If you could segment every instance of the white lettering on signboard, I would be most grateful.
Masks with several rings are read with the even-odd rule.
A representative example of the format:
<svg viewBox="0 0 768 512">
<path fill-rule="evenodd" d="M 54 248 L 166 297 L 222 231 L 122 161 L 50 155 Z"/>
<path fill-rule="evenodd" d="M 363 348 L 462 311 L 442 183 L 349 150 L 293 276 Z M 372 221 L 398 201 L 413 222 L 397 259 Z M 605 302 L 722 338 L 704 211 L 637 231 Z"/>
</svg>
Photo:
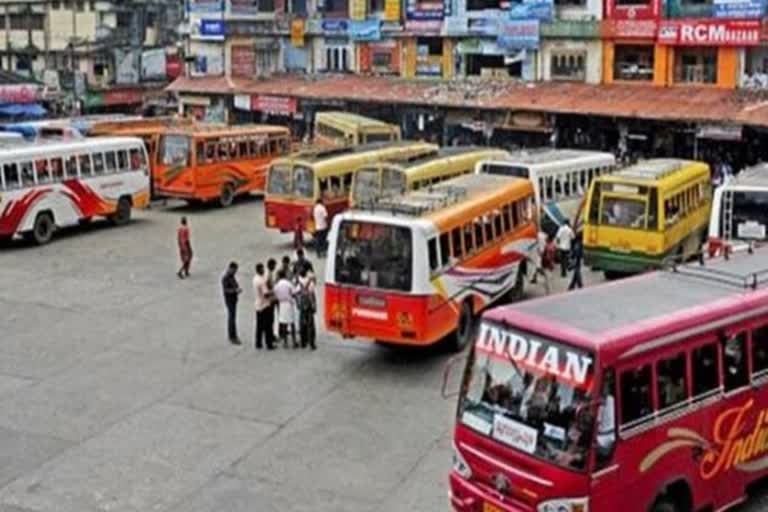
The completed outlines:
<svg viewBox="0 0 768 512">
<path fill-rule="evenodd" d="M 525 452 L 531 454 L 535 452 L 537 443 L 538 431 L 533 428 L 500 415 L 494 416 L 493 432 L 492 437 L 501 442 Z"/>
<path fill-rule="evenodd" d="M 737 224 L 737 234 L 739 239 L 755 239 L 762 240 L 766 238 L 766 225 L 753 221 L 748 221 Z"/>
<path fill-rule="evenodd" d="M 493 353 L 500 357 L 509 358 L 517 363 L 521 363 L 545 373 L 582 385 L 586 384 L 587 379 L 593 359 L 589 356 L 547 343 L 546 349 L 542 350 L 545 345 L 542 341 L 526 337 L 518 333 L 505 330 L 491 324 L 482 323 L 476 346 L 481 351 Z"/>
</svg>

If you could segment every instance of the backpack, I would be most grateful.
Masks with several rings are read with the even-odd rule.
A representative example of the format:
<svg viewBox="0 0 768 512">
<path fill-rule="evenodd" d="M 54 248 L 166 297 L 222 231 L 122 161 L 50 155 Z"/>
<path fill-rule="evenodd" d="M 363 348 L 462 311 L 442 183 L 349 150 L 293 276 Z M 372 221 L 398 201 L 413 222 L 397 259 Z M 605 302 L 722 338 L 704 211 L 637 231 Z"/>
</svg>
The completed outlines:
<svg viewBox="0 0 768 512">
<path fill-rule="evenodd" d="M 303 285 L 299 282 L 299 290 L 295 298 L 297 307 L 299 311 L 307 312 L 308 311 L 314 313 L 315 311 L 315 299 L 314 295 L 310 290 L 308 285 Z"/>
</svg>

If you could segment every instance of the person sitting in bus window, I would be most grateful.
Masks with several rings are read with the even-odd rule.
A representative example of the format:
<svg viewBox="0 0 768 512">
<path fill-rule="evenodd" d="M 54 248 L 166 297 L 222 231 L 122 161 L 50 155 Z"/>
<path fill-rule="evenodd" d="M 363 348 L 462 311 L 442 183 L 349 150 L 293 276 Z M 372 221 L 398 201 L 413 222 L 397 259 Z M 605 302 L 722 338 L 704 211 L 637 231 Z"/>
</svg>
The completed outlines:
<svg viewBox="0 0 768 512">
<path fill-rule="evenodd" d="M 602 396 L 601 402 L 598 409 L 597 437 L 598 457 L 604 459 L 610 456 L 615 445 L 616 435 L 615 427 L 616 421 L 615 398 L 613 394 L 614 385 L 613 380 L 613 374 L 606 374 L 603 385 Z"/>
<path fill-rule="evenodd" d="M 30 162 L 23 162 L 21 168 L 22 186 L 30 186 L 34 184 L 35 180 L 32 163 Z"/>
<path fill-rule="evenodd" d="M 5 185 L 8 189 L 12 188 L 16 188 L 20 186 L 19 179 L 18 168 L 16 163 L 12 163 L 10 164 L 5 164 L 4 167 Z"/>
<path fill-rule="evenodd" d="M 51 160 L 51 167 L 52 179 L 55 181 L 61 180 L 63 176 L 63 163 L 61 158 L 55 158 Z"/>
<path fill-rule="evenodd" d="M 725 391 L 728 391 L 746 385 L 748 381 L 746 362 L 744 351 L 745 351 L 745 337 L 743 333 L 725 341 L 723 350 Z"/>
<path fill-rule="evenodd" d="M 37 174 L 38 179 L 38 183 L 49 183 L 51 180 L 50 176 L 48 172 L 48 160 L 37 160 L 35 163 L 35 167 Z"/>
<path fill-rule="evenodd" d="M 206 156 L 205 163 L 210 163 L 215 161 L 216 159 L 216 146 L 210 143 L 206 145 Z"/>
</svg>

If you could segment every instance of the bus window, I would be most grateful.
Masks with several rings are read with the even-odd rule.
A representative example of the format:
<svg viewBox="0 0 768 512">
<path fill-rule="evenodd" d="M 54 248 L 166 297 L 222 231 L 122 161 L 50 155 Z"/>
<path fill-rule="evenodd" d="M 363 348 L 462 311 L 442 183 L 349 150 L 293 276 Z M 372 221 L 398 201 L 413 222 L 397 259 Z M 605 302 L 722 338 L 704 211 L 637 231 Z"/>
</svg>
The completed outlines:
<svg viewBox="0 0 768 512">
<path fill-rule="evenodd" d="M 478 249 L 483 247 L 484 243 L 483 230 L 483 220 L 480 218 L 476 218 L 473 223 L 474 225 L 475 241 L 475 245 Z"/>
<path fill-rule="evenodd" d="M 568 198 L 571 196 L 571 192 L 572 186 L 571 188 L 572 173 L 567 173 L 562 176 L 563 184 L 563 192 L 564 198 Z"/>
<path fill-rule="evenodd" d="M 752 357 L 752 376 L 759 376 L 765 374 L 768 369 L 768 325 L 765 325 L 752 331 L 751 349 Z"/>
<path fill-rule="evenodd" d="M 34 169 L 32 161 L 28 161 L 21 164 L 21 170 L 22 186 L 31 186 L 35 184 Z"/>
<path fill-rule="evenodd" d="M 464 245 L 465 250 L 467 255 L 471 254 L 474 250 L 474 244 L 472 230 L 472 225 L 468 223 L 464 225 L 463 231 Z"/>
<path fill-rule="evenodd" d="M 602 391 L 597 418 L 597 470 L 604 469 L 612 459 L 615 445 L 616 435 L 616 412 L 615 389 L 615 372 L 612 368 L 604 371 Z"/>
<path fill-rule="evenodd" d="M 516 201 L 516 203 L 513 203 L 510 207 L 512 215 L 512 223 L 513 229 L 516 229 L 519 225 L 520 227 L 520 218 L 519 205 Z"/>
<path fill-rule="evenodd" d="M 501 237 L 504 233 L 502 222 L 502 218 L 501 214 L 498 210 L 493 212 L 493 221 L 495 233 L 495 237 Z"/>
<path fill-rule="evenodd" d="M 454 228 L 451 233 L 452 243 L 452 254 L 453 258 L 460 261 L 463 257 L 462 237 L 461 228 Z"/>
<path fill-rule="evenodd" d="M 116 155 L 114 151 L 109 151 L 105 153 L 105 163 L 106 173 L 113 174 L 117 172 L 117 164 Z"/>
<path fill-rule="evenodd" d="M 551 176 L 547 177 L 546 177 L 545 181 L 546 185 L 545 184 L 546 191 L 542 195 L 544 196 L 543 199 L 548 200 L 552 200 L 554 196 L 553 191 L 553 180 Z"/>
<path fill-rule="evenodd" d="M 182 135 L 168 135 L 163 138 L 162 153 L 162 158 L 161 160 L 164 165 L 170 165 L 186 167 L 189 163 L 190 146 L 191 142 L 190 137 Z M 125 166 L 121 165 L 121 169 L 128 170 L 127 154 L 126 159 Z"/>
<path fill-rule="evenodd" d="M 205 144 L 202 142 L 198 142 L 196 145 L 196 163 L 199 164 L 203 164 L 206 160 L 206 155 Z"/>
<path fill-rule="evenodd" d="M 241 141 L 238 143 L 239 149 L 239 154 L 242 158 L 246 158 L 250 156 L 249 153 L 248 145 L 247 141 Z"/>
<path fill-rule="evenodd" d="M 683 352 L 671 358 L 659 360 L 656 367 L 657 377 L 658 409 L 660 411 L 678 404 L 686 400 L 687 396 L 686 373 L 686 358 Z"/>
<path fill-rule="evenodd" d="M 579 195 L 583 195 L 586 193 L 588 186 L 587 173 L 585 170 L 581 170 L 580 172 L 579 189 Z"/>
<path fill-rule="evenodd" d="M 94 173 L 97 175 L 103 175 L 105 170 L 103 154 L 99 153 L 92 154 Z"/>
<path fill-rule="evenodd" d="M 550 196 L 556 200 L 563 198 L 563 185 L 560 180 L 564 177 L 558 176 L 554 178 L 554 196 Z M 548 180 L 552 180 L 551 176 Z"/>
<path fill-rule="evenodd" d="M 488 244 L 492 243 L 495 239 L 493 227 L 493 220 L 491 216 L 487 214 L 488 215 L 484 215 L 482 221 L 484 225 L 485 242 Z"/>
<path fill-rule="evenodd" d="M 723 348 L 723 362 L 724 386 L 726 392 L 745 386 L 748 382 L 748 378 L 746 350 L 746 333 L 743 332 L 727 340 L 722 344 Z"/>
<path fill-rule="evenodd" d="M 143 152 L 138 148 L 132 148 L 130 151 L 130 155 L 131 169 L 135 171 L 141 170 L 146 167 L 146 161 Z"/>
<path fill-rule="evenodd" d="M 59 181 L 63 179 L 63 173 L 64 165 L 63 161 L 61 157 L 51 158 L 50 164 L 51 162 L 51 167 L 52 179 L 55 181 Z"/>
<path fill-rule="evenodd" d="M 651 381 L 651 368 L 649 364 L 642 367 L 627 371 L 622 373 L 620 378 L 621 386 L 621 411 L 622 425 L 626 426 L 631 423 L 648 416 L 652 412 Z"/>
<path fill-rule="evenodd" d="M 441 265 L 445 267 L 449 264 L 450 260 L 450 246 L 449 233 L 444 233 L 440 235 L 440 245 Z"/>
<path fill-rule="evenodd" d="M 655 231 L 659 229 L 658 224 L 658 192 L 656 187 L 651 187 L 649 194 L 648 211 L 647 228 L 648 230 Z"/>
<path fill-rule="evenodd" d="M 692 374 L 693 381 L 692 383 L 693 397 L 697 397 L 719 388 L 719 375 L 716 345 L 713 343 L 694 349 L 691 356 Z"/>
<path fill-rule="evenodd" d="M 66 161 L 66 172 L 67 178 L 78 178 L 79 176 L 77 161 L 77 158 L 74 156 L 69 156 Z"/>
<path fill-rule="evenodd" d="M 503 229 L 504 233 L 508 233 L 512 230 L 511 215 L 511 209 L 510 205 L 505 205 L 502 209 L 502 215 Z"/>
<path fill-rule="evenodd" d="M 45 159 L 35 161 L 35 169 L 37 178 L 37 182 L 41 184 L 51 182 L 51 176 L 49 170 L 49 162 Z"/>
<path fill-rule="evenodd" d="M 297 166 L 294 168 L 293 179 L 293 189 L 296 195 L 306 198 L 314 198 L 314 175 L 312 169 L 304 166 Z"/>
<path fill-rule="evenodd" d="M 437 239 L 433 238 L 428 241 L 428 252 L 430 271 L 435 272 L 439 266 L 438 263 L 439 257 L 438 259 Z"/>
<path fill-rule="evenodd" d="M 7 189 L 18 188 L 20 185 L 18 167 L 16 163 L 7 163 L 3 167 L 5 186 Z"/>
<path fill-rule="evenodd" d="M 92 173 L 92 169 L 91 164 L 90 155 L 79 155 L 79 162 L 80 172 L 81 176 L 90 176 Z"/>
</svg>

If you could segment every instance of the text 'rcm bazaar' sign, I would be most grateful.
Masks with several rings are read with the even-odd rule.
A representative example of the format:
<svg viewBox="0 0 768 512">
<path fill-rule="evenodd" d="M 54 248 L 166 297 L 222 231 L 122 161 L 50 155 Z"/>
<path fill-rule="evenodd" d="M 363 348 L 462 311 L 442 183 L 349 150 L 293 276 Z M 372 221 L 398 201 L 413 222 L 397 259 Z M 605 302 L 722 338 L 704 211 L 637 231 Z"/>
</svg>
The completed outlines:
<svg viewBox="0 0 768 512">
<path fill-rule="evenodd" d="M 761 28 L 759 20 L 726 20 L 704 19 L 695 19 L 691 20 L 663 20 L 659 26 L 658 35 L 658 42 L 663 45 L 678 46 L 732 46 L 739 47 L 759 45 Z"/>
</svg>

